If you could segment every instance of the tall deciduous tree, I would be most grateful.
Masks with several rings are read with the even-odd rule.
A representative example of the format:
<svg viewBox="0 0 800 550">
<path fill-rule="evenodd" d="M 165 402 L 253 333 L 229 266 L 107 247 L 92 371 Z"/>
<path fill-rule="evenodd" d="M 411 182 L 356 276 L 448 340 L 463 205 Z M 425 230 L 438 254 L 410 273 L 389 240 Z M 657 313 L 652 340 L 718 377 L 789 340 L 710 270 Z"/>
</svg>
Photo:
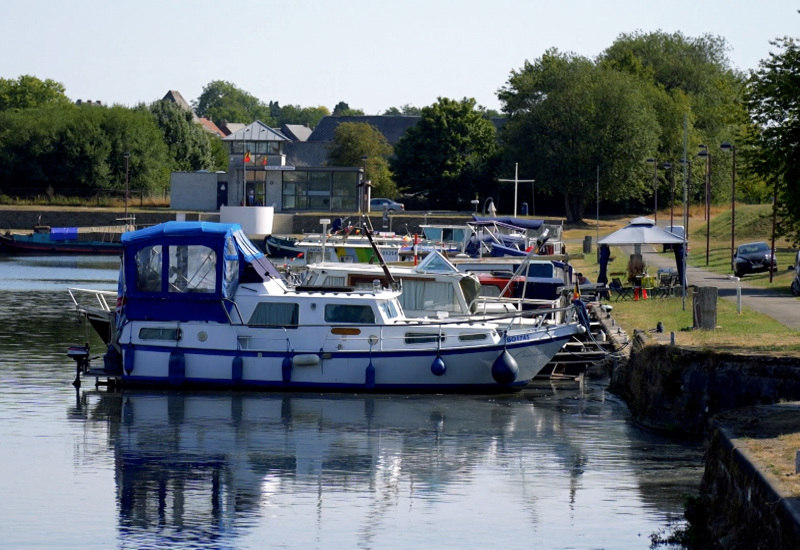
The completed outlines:
<svg viewBox="0 0 800 550">
<path fill-rule="evenodd" d="M 431 206 L 449 208 L 469 208 L 469 202 L 487 181 L 494 179 L 498 146 L 495 126 L 477 110 L 475 99 L 466 98 L 459 101 L 440 97 L 436 103 L 422 109 L 420 121 L 413 127 L 409 128 L 395 147 L 395 156 L 390 163 L 396 182 L 400 187 L 427 195 Z"/>
<path fill-rule="evenodd" d="M 30 75 L 24 75 L 14 79 L 0 79 L 0 111 L 12 109 L 25 109 L 54 104 L 65 105 L 71 103 L 65 94 L 65 89 L 62 84 L 50 79 L 42 80 Z"/>
<path fill-rule="evenodd" d="M 210 119 L 218 126 L 223 121 L 244 123 L 248 124 L 258 119 L 265 124 L 272 127 L 276 126 L 276 122 L 272 116 L 270 106 L 264 103 L 249 93 L 226 81 L 217 80 L 209 83 L 204 89 L 200 97 L 192 104 L 198 116 Z"/>
<path fill-rule="evenodd" d="M 603 172 L 600 199 L 618 201 L 642 198 L 649 192 L 642 179 L 644 160 L 657 145 L 659 129 L 655 114 L 646 101 L 640 83 L 629 75 L 597 65 L 583 57 L 550 50 L 533 63 L 526 62 L 521 70 L 513 71 L 506 86 L 500 90 L 499 97 L 508 116 L 502 135 L 509 157 L 519 162 L 520 170 L 536 178 L 537 188 L 563 196 L 566 217 L 569 222 L 580 222 L 586 205 L 595 197 L 597 167 Z"/>
<path fill-rule="evenodd" d="M 747 114 L 741 100 L 745 78 L 743 74 L 731 68 L 727 55 L 729 47 L 724 38 L 708 34 L 697 37 L 686 36 L 679 32 L 670 33 L 657 31 L 646 33 L 639 32 L 620 35 L 611 46 L 600 55 L 599 64 L 633 75 L 649 87 L 645 92 L 656 112 L 661 132 L 657 149 L 651 152 L 651 156 L 661 160 L 677 161 L 683 157 L 683 121 L 686 116 L 688 123 L 688 153 L 692 157 L 697 153 L 699 144 L 705 144 L 714 150 L 724 141 L 738 142 L 747 123 Z M 725 170 L 712 170 L 712 197 L 730 201 L 730 168 L 725 166 Z M 702 201 L 704 193 L 701 186 L 696 187 Z M 718 157 L 722 162 L 730 155 Z"/>
<path fill-rule="evenodd" d="M 367 123 L 360 123 L 346 122 L 338 125 L 335 131 L 333 140 L 328 149 L 328 164 L 334 166 L 362 166 L 364 162 L 363 157 L 366 157 L 366 176 L 373 186 L 372 196 L 376 196 L 394 198 L 397 194 L 397 189 L 389 169 L 388 159 L 393 152 L 391 146 L 381 132 L 373 126 Z"/>
<path fill-rule="evenodd" d="M 192 113 L 182 109 L 173 102 L 165 100 L 160 100 L 152 103 L 148 108 L 156 123 L 163 135 L 163 140 L 167 147 L 171 158 L 171 169 L 177 171 L 215 170 L 225 167 L 216 165 L 213 147 L 211 141 L 219 139 L 203 129 L 203 127 L 193 121 Z"/>
<path fill-rule="evenodd" d="M 800 47 L 795 39 L 786 37 L 770 43 L 779 50 L 770 54 L 769 58 L 761 61 L 758 69 L 752 74 L 746 89 L 746 102 L 754 127 L 749 140 L 755 149 L 745 154 L 752 170 L 767 182 L 770 188 L 777 192 L 779 213 L 781 218 L 780 233 L 790 237 L 795 245 L 800 244 Z"/>
</svg>

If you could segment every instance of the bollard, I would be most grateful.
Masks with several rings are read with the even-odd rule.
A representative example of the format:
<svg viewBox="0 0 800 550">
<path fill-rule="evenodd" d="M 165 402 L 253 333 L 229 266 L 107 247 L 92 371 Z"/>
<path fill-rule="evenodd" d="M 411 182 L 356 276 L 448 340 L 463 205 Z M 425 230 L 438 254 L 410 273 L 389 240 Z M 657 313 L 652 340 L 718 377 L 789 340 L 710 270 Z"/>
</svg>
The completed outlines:
<svg viewBox="0 0 800 550">
<path fill-rule="evenodd" d="M 674 331 L 670 333 L 670 345 L 674 346 L 675 344 L 675 333 Z"/>
</svg>

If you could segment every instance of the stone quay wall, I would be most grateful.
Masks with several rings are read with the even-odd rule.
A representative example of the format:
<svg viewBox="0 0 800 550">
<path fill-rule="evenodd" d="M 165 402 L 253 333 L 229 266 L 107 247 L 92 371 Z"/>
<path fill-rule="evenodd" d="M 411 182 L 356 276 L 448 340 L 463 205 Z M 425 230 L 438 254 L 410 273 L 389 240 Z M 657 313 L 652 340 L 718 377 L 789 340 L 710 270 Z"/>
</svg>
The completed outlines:
<svg viewBox="0 0 800 550">
<path fill-rule="evenodd" d="M 725 426 L 724 420 L 715 420 L 712 426 L 705 458 L 705 470 L 700 489 L 700 499 L 688 507 L 687 513 L 695 522 L 701 522 L 713 547 L 725 549 L 800 549 L 800 498 L 794 497 L 782 488 L 780 480 L 767 470 L 758 467 L 759 462 L 750 451 L 747 439 L 738 437 L 735 431 Z"/>
<path fill-rule="evenodd" d="M 640 336 L 635 335 L 633 349 L 628 360 L 617 366 L 612 375 L 611 390 L 626 401 L 636 421 L 644 427 L 680 436 L 701 437 L 709 432 L 712 417 L 722 411 L 789 400 L 800 400 L 800 359 L 792 357 L 749 356 L 705 350 L 689 350 L 669 345 L 644 345 Z"/>
</svg>

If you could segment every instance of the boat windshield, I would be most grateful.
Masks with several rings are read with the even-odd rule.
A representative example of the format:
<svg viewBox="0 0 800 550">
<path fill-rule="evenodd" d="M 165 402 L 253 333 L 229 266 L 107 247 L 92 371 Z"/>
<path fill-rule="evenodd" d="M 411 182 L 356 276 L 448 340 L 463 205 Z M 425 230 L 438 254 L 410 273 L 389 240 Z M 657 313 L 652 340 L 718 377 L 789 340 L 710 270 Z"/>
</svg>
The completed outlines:
<svg viewBox="0 0 800 550">
<path fill-rule="evenodd" d="M 198 292 L 203 293 L 214 292 L 216 287 L 216 254 L 214 250 L 204 245 L 169 246 L 169 292 Z"/>
</svg>

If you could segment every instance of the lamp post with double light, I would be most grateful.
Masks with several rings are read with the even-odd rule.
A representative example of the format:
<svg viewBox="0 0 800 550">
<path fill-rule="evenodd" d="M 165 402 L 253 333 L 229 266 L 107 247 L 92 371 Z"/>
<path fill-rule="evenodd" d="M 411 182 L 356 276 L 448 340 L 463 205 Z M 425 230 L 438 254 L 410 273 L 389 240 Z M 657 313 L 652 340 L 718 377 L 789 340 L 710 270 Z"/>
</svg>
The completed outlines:
<svg viewBox="0 0 800 550">
<path fill-rule="evenodd" d="M 654 202 L 654 220 L 657 226 L 658 201 L 657 178 L 658 161 L 654 158 L 649 158 L 645 160 L 649 164 L 653 164 L 654 171 L 653 174 L 653 180 Z"/>
<path fill-rule="evenodd" d="M 726 150 L 731 150 L 732 156 L 732 173 L 731 208 L 731 266 L 733 267 L 735 244 L 735 194 L 736 172 L 736 146 L 728 142 L 723 142 L 720 146 L 721 149 Z"/>
</svg>

